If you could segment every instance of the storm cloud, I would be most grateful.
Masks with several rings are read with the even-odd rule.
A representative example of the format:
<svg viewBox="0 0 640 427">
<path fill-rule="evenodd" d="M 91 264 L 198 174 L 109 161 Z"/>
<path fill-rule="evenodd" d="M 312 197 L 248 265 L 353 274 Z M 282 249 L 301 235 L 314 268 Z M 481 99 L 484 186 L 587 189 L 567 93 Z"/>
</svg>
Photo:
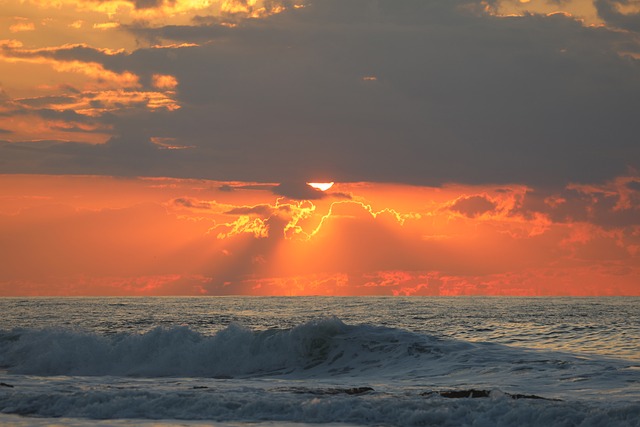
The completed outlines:
<svg viewBox="0 0 640 427">
<path fill-rule="evenodd" d="M 611 0 L 594 2 L 606 26 L 591 27 L 566 14 L 498 16 L 482 8 L 480 2 L 404 0 L 321 0 L 258 19 L 240 19 L 235 26 L 225 24 L 219 16 L 200 16 L 190 25 L 153 26 L 134 24 L 121 28 L 138 38 L 142 46 L 131 52 L 108 53 L 82 45 L 28 55 L 45 55 L 52 60 L 93 61 L 115 76 L 136 75 L 140 90 L 152 91 L 153 75 L 173 76 L 177 84 L 174 92 L 164 94 L 181 107 L 171 110 L 149 108 L 150 100 L 121 112 L 113 111 L 90 118 L 111 130 L 106 144 L 20 142 L 9 141 L 0 145 L 0 172 L 74 173 L 137 176 L 171 176 L 260 182 L 359 181 L 438 185 L 449 182 L 472 183 L 513 183 L 560 188 L 571 182 L 602 182 L 640 168 L 640 120 L 640 69 L 637 57 L 637 14 L 622 15 Z M 42 116 L 49 102 L 62 102 L 61 98 L 24 100 L 12 105 Z M 155 138 L 168 138 L 184 150 L 170 150 L 151 142 Z M 152 7 L 163 2 L 137 2 L 138 7 Z"/>
</svg>

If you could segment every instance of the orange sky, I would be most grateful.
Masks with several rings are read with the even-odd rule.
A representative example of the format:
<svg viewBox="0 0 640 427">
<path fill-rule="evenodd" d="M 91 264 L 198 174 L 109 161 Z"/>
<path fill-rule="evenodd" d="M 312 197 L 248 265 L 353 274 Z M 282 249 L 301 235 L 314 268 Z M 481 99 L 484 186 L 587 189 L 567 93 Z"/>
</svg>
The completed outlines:
<svg viewBox="0 0 640 427">
<path fill-rule="evenodd" d="M 35 295 L 517 295 L 639 295 L 640 259 L 640 226 L 610 225 L 638 215 L 640 196 L 638 177 L 621 177 L 602 186 L 573 186 L 561 194 L 544 194 L 522 186 L 444 186 L 440 188 L 360 183 L 336 184 L 326 193 L 310 193 L 312 200 L 294 201 L 273 193 L 276 185 L 162 178 L 120 178 L 89 176 L 0 175 L 0 245 L 3 249 L 0 288 L 0 296 Z"/>
</svg>

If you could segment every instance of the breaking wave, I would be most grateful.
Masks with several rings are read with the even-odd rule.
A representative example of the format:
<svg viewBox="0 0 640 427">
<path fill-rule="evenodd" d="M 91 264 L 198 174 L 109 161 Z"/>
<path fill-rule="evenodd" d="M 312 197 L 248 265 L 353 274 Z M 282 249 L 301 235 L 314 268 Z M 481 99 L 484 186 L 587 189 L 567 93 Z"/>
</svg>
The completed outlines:
<svg viewBox="0 0 640 427">
<path fill-rule="evenodd" d="M 453 342 L 442 341 L 434 337 L 396 329 L 365 325 L 351 326 L 334 317 L 309 322 L 287 330 L 252 331 L 235 323 L 209 337 L 187 327 L 157 328 L 143 334 L 123 334 L 105 335 L 61 329 L 28 330 L 24 329 L 0 332 L 0 364 L 12 374 L 101 376 L 105 375 L 155 377 L 175 376 L 210 377 L 227 377 L 322 372 L 330 375 L 343 374 L 355 370 L 363 371 L 375 366 L 379 368 L 397 363 L 404 359 L 427 355 L 438 358 L 455 346 Z"/>
<path fill-rule="evenodd" d="M 34 417 L 73 417 L 96 419 L 132 419 L 131 426 L 142 420 L 168 419 L 255 422 L 265 421 L 319 423 L 351 422 L 360 425 L 420 426 L 427 425 L 537 426 L 542 425 L 637 426 L 639 370 L 625 361 L 523 349 L 488 343 L 474 343 L 381 326 L 347 324 L 335 317 L 306 322 L 290 329 L 251 330 L 235 323 L 210 336 L 186 327 L 157 328 L 141 334 L 123 333 L 104 335 L 68 329 L 17 329 L 0 332 L 0 393 L 0 424 L 33 425 Z"/>
</svg>

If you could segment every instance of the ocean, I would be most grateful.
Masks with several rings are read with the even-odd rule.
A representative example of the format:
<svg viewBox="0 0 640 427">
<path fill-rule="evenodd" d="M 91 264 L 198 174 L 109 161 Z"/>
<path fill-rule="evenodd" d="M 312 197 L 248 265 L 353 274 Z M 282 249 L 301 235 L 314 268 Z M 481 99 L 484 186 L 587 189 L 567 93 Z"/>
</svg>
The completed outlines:
<svg viewBox="0 0 640 427">
<path fill-rule="evenodd" d="M 10 426 L 299 426 L 640 426 L 640 298 L 387 297 L 168 297 L 162 298 L 0 298 L 0 425 Z"/>
</svg>

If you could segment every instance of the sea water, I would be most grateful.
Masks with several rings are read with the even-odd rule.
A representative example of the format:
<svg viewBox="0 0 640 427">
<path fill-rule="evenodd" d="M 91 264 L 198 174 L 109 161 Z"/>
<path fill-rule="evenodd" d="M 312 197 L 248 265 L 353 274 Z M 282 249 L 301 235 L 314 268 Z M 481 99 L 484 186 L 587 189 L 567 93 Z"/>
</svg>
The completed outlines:
<svg viewBox="0 0 640 427">
<path fill-rule="evenodd" d="M 429 298 L 303 298 L 205 297 L 199 298 L 0 298 L 0 424 L 12 426 L 130 426 L 134 425 L 259 426 L 306 426 L 310 425 L 355 426 L 640 426 L 640 298 L 507 298 L 491 297 Z"/>
</svg>

